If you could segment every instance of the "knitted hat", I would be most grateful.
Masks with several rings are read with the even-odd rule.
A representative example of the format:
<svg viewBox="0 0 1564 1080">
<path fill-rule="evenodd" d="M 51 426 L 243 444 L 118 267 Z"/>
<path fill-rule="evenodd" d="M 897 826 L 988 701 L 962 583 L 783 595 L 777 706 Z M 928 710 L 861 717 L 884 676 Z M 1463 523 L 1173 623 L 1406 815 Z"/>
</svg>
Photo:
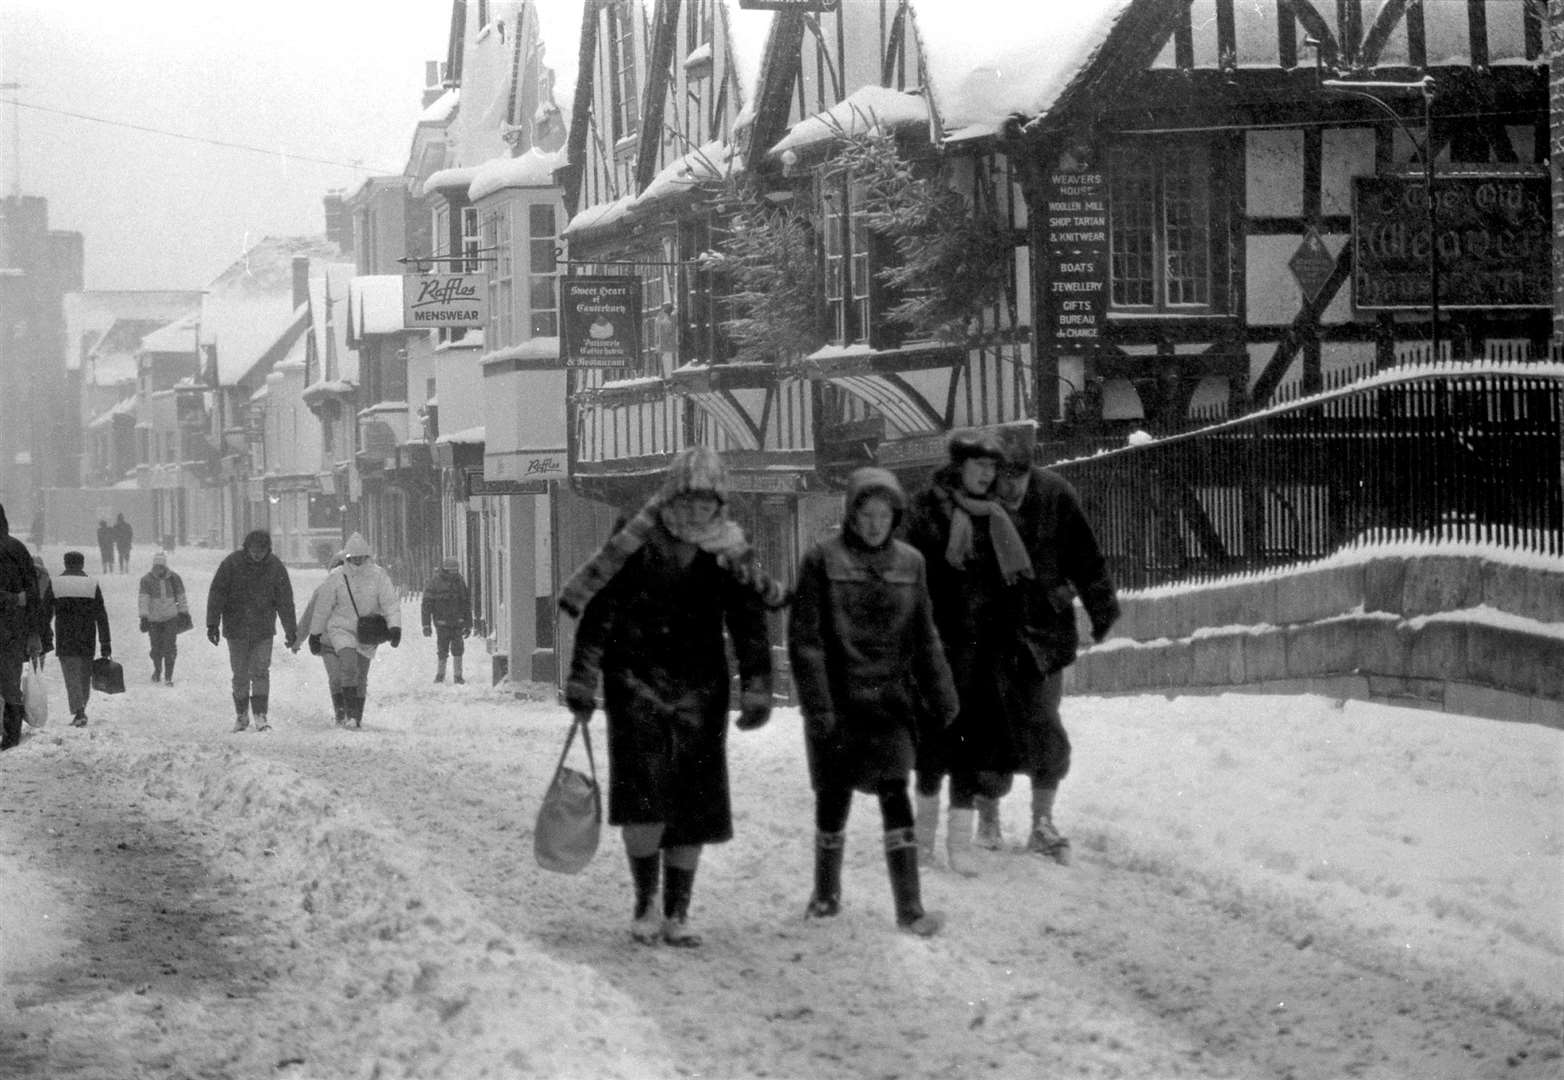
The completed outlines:
<svg viewBox="0 0 1564 1080">
<path fill-rule="evenodd" d="M 661 490 L 662 497 L 666 500 L 684 494 L 695 492 L 714 495 L 721 501 L 726 502 L 728 486 L 727 472 L 720 456 L 708 447 L 696 445 L 681 451 L 671 463 Z"/>
<path fill-rule="evenodd" d="M 161 565 L 166 566 L 168 562 L 168 557 L 165 552 L 159 551 L 152 556 L 152 565 L 157 566 Z"/>
</svg>

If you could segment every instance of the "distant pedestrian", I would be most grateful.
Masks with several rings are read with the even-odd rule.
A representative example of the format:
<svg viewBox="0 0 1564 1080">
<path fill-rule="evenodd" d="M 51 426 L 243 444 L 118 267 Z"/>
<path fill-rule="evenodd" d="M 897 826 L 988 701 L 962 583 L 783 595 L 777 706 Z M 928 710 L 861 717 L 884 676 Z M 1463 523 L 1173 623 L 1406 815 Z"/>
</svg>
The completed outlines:
<svg viewBox="0 0 1564 1080">
<path fill-rule="evenodd" d="M 148 634 L 150 641 L 150 655 L 153 665 L 152 682 L 171 686 L 177 652 L 177 636 L 182 628 L 188 628 L 190 618 L 185 588 L 180 575 L 168 568 L 168 555 L 160 550 L 153 556 L 151 570 L 140 579 L 138 599 L 141 632 Z"/>
<path fill-rule="evenodd" d="M 688 927 L 689 906 L 702 847 L 732 839 L 733 827 L 726 747 L 730 688 L 729 647 L 736 655 L 740 676 L 740 731 L 758 728 L 770 719 L 773 665 L 764 601 L 781 602 L 786 593 L 760 571 L 741 528 L 726 515 L 727 470 L 714 450 L 695 445 L 676 455 L 659 492 L 574 574 L 561 592 L 561 607 L 579 618 L 564 697 L 576 723 L 590 720 L 600 683 L 608 732 L 609 779 L 608 823 L 621 828 L 635 894 L 630 934 L 636 942 L 698 947 L 702 939 Z M 660 876 L 663 902 L 657 911 Z"/>
<path fill-rule="evenodd" d="M 340 726 L 346 722 L 346 704 L 342 688 L 339 662 L 335 651 L 323 648 L 319 640 L 312 637 L 308 637 L 311 654 L 320 656 L 326 674 L 329 694 L 332 703 L 335 723 Z M 313 592 L 298 620 L 302 638 L 308 636 L 314 612 L 335 573 L 345 562 L 345 554 L 339 551 L 328 560 L 328 576 Z M 296 654 L 301 646 L 297 639 L 290 649 Z M 360 683 L 367 686 L 367 668 Z"/>
<path fill-rule="evenodd" d="M 855 789 L 877 796 L 884 830 L 884 847 L 898 927 L 923 937 L 939 932 L 945 917 L 922 907 L 914 815 L 908 789 L 925 711 L 932 713 L 932 725 L 943 730 L 960 712 L 956 689 L 934 624 L 923 555 L 892 535 L 907 503 L 894 474 L 879 468 L 859 468 L 849 477 L 841 531 L 813 546 L 802 559 L 788 624 L 789 656 L 804 719 L 807 758 L 815 799 L 815 878 L 807 915 L 830 917 L 839 913 L 846 826 Z"/>
<path fill-rule="evenodd" d="M 113 573 L 115 566 L 115 536 L 113 527 L 105 519 L 99 518 L 97 530 L 97 541 L 102 563 L 102 573 L 106 574 Z"/>
<path fill-rule="evenodd" d="M 41 600 L 34 561 L 23 542 L 11 536 L 4 508 L 0 505 L 0 696 L 3 700 L 3 722 L 0 726 L 0 750 L 6 750 L 20 744 L 24 707 L 21 679 L 23 664 L 41 655 L 42 635 L 47 629 L 41 609 Z"/>
<path fill-rule="evenodd" d="M 400 647 L 401 635 L 400 595 L 387 572 L 373 562 L 366 539 L 355 531 L 344 546 L 345 565 L 328 578 L 313 609 L 308 629 L 310 652 L 322 655 L 328 649 L 336 654 L 345 711 L 344 725 L 356 729 L 362 727 L 368 671 L 379 643 L 362 638 L 360 620 L 368 616 L 382 615 L 389 631 L 385 640 L 394 648 Z"/>
<path fill-rule="evenodd" d="M 71 727 L 87 726 L 86 706 L 91 694 L 91 670 L 95 650 L 104 660 L 112 656 L 109 622 L 99 582 L 85 571 L 83 552 L 67 551 L 63 558 L 64 571 L 52 582 L 55 595 L 55 646 L 67 692 L 67 703 L 72 715 Z"/>
<path fill-rule="evenodd" d="M 116 521 L 112 528 L 114 545 L 118 555 L 118 569 L 120 573 L 129 573 L 129 561 L 133 540 L 133 528 L 122 512 L 117 517 Z"/>
<path fill-rule="evenodd" d="M 293 648 L 298 635 L 292 586 L 286 567 L 273 553 L 270 534 L 258 529 L 246 535 L 243 546 L 224 558 L 213 577 L 206 609 L 207 639 L 215 646 L 226 636 L 232 674 L 232 694 L 236 717 L 234 733 L 247 730 L 253 713 L 256 732 L 268 730 L 270 668 L 277 621 L 281 621 L 287 648 Z"/>
<path fill-rule="evenodd" d="M 421 604 L 421 620 L 424 637 L 436 636 L 437 669 L 434 679 L 436 683 L 444 682 L 448 654 L 452 662 L 454 684 L 464 683 L 463 670 L 464 639 L 472 633 L 471 602 L 468 586 L 459 572 L 460 564 L 456 558 L 448 557 L 426 586 Z"/>
</svg>

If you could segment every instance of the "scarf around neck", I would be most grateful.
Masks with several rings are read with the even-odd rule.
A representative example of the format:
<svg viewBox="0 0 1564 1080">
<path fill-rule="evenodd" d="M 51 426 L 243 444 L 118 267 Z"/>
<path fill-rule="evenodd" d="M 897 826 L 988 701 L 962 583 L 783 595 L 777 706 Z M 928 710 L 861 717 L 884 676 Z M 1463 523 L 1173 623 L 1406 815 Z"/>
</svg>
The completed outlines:
<svg viewBox="0 0 1564 1080">
<path fill-rule="evenodd" d="M 954 568 L 961 569 L 973 555 L 975 544 L 973 517 L 987 517 L 989 539 L 1005 584 L 1010 586 L 1019 578 L 1032 578 L 1034 573 L 1030 558 L 1020 535 L 1009 515 L 997 502 L 984 498 L 975 498 L 958 489 L 950 489 L 948 493 L 951 500 L 951 526 L 945 553 L 946 560 Z"/>
</svg>

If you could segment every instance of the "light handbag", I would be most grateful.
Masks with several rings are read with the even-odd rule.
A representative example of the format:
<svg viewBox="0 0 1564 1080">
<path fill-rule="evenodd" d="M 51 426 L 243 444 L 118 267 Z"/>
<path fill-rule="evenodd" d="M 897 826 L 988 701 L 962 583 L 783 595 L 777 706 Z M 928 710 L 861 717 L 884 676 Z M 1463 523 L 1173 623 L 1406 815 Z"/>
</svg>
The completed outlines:
<svg viewBox="0 0 1564 1080">
<path fill-rule="evenodd" d="M 375 646 L 390 641 L 389 626 L 384 615 L 375 613 L 366 616 L 359 613 L 350 585 L 344 576 L 344 583 L 356 616 L 355 636 L 360 646 Z"/>
<path fill-rule="evenodd" d="M 22 685 L 24 701 L 24 718 L 30 726 L 41 729 L 47 725 L 49 708 L 47 689 L 42 676 L 42 660 L 38 659 L 30 662 L 22 669 Z"/>
<path fill-rule="evenodd" d="M 541 803 L 534 832 L 535 857 L 540 867 L 552 871 L 569 874 L 577 873 L 589 863 L 599 844 L 602 821 L 601 795 L 586 721 L 577 719 L 572 725 L 553 777 Z M 567 766 L 565 762 L 575 738 L 579 730 L 586 752 L 590 776 Z"/>
</svg>

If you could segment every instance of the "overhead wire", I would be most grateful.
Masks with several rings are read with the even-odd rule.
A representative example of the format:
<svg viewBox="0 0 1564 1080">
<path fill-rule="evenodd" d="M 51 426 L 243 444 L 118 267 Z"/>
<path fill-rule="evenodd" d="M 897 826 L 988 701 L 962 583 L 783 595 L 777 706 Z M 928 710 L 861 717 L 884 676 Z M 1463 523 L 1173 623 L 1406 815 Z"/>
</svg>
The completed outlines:
<svg viewBox="0 0 1564 1080">
<path fill-rule="evenodd" d="M 54 114 L 101 124 L 221 147 L 311 163 L 351 169 L 367 173 L 400 173 L 402 168 L 380 168 L 360 162 L 347 162 L 247 144 L 178 132 L 151 126 L 116 120 L 18 100 L 13 98 L 0 98 L 0 104 Z"/>
</svg>

